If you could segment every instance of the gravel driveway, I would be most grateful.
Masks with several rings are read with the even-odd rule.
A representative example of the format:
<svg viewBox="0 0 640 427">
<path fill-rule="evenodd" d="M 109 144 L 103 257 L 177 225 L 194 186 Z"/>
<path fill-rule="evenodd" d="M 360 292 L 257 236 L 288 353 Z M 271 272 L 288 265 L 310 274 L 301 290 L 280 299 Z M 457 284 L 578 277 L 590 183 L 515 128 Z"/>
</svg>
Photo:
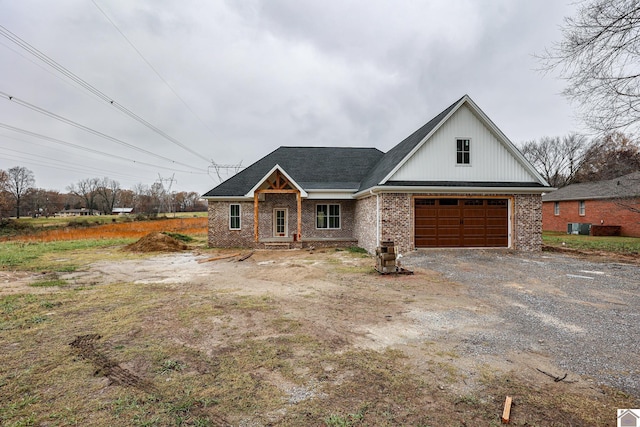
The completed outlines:
<svg viewBox="0 0 640 427">
<path fill-rule="evenodd" d="M 403 259 L 404 265 L 438 271 L 450 280 L 464 285 L 470 297 L 477 299 L 480 310 L 455 309 L 434 313 L 415 313 L 414 318 L 436 331 L 433 338 L 457 339 L 456 350 L 464 355 L 477 357 L 502 355 L 512 352 L 534 352 L 549 357 L 552 363 L 571 375 L 582 375 L 593 378 L 596 382 L 618 388 L 637 397 L 640 396 L 640 266 L 614 262 L 595 262 L 559 253 L 517 253 L 506 251 L 463 250 L 414 251 Z"/>
</svg>

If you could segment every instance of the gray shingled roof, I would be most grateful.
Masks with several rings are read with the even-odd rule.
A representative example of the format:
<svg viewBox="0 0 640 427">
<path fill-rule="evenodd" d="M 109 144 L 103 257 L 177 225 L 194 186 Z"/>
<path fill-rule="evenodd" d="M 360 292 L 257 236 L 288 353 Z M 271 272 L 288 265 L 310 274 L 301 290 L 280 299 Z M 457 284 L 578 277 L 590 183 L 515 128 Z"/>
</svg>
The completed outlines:
<svg viewBox="0 0 640 427">
<path fill-rule="evenodd" d="M 640 197 L 640 172 L 636 172 L 631 174 L 609 180 L 574 184 L 561 188 L 556 191 L 543 195 L 543 202 L 578 200 L 604 199 Z"/>
<path fill-rule="evenodd" d="M 452 104 L 385 154 L 374 148 L 303 147 L 281 147 L 258 161 L 205 194 L 204 197 L 240 197 L 246 194 L 277 164 L 306 191 L 326 189 L 346 189 L 362 191 L 379 185 L 388 174 L 431 132 L 436 128 L 467 95 L 465 95 Z M 537 182 L 530 183 L 481 183 L 487 186 L 535 187 L 544 185 Z M 406 182 L 405 185 L 428 185 L 423 182 Z M 434 185 L 460 185 L 460 183 L 434 183 Z M 386 185 L 401 185 L 396 182 L 390 182 Z"/>
<path fill-rule="evenodd" d="M 293 180 L 305 190 L 324 189 L 347 189 L 355 191 L 366 174 L 380 159 L 385 153 L 373 148 L 315 147 L 280 147 L 203 195 L 205 197 L 237 197 L 246 195 L 275 165 L 279 165 Z"/>
<path fill-rule="evenodd" d="M 383 157 L 367 175 L 360 185 L 359 192 L 377 185 L 430 133 L 451 111 L 466 95 L 459 99 L 443 111 L 397 145 L 388 152 Z"/>
</svg>

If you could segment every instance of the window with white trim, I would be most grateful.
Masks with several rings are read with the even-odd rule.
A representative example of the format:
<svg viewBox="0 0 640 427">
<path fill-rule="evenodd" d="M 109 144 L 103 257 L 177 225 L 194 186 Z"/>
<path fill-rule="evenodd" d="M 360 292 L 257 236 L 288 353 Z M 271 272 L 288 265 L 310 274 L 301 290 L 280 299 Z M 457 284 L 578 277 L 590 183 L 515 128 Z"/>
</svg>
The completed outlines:
<svg viewBox="0 0 640 427">
<path fill-rule="evenodd" d="M 585 214 L 585 202 L 586 201 L 582 200 L 578 202 L 579 214 L 580 216 L 584 216 Z"/>
<path fill-rule="evenodd" d="M 241 228 L 240 204 L 231 204 L 229 212 L 229 230 L 240 230 Z"/>
<path fill-rule="evenodd" d="M 321 229 L 340 229 L 340 204 L 318 204 L 316 207 L 316 228 Z"/>
<path fill-rule="evenodd" d="M 470 139 L 457 139 L 456 143 L 457 165 L 470 165 Z"/>
<path fill-rule="evenodd" d="M 560 215 L 560 202 L 556 201 L 555 203 L 554 201 L 554 215 Z"/>
</svg>

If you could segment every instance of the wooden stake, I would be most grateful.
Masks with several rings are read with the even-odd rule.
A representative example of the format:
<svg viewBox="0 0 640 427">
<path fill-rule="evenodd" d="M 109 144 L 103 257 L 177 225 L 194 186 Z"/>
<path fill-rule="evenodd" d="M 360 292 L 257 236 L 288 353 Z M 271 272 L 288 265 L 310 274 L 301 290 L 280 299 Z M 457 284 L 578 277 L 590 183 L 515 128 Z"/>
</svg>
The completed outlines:
<svg viewBox="0 0 640 427">
<path fill-rule="evenodd" d="M 504 408 L 502 416 L 502 423 L 507 425 L 510 421 L 510 414 L 512 402 L 512 397 L 508 396 L 507 396 L 505 400 Z"/>
<path fill-rule="evenodd" d="M 224 255 L 210 258 L 206 259 L 198 260 L 198 263 L 204 263 L 219 260 L 231 258 L 238 256 L 240 256 L 240 253 L 233 253 L 235 254 L 228 255 Z"/>
<path fill-rule="evenodd" d="M 243 256 L 238 259 L 239 262 L 243 261 L 247 259 L 252 256 L 254 252 L 253 251 L 249 253 L 248 254 Z"/>
</svg>

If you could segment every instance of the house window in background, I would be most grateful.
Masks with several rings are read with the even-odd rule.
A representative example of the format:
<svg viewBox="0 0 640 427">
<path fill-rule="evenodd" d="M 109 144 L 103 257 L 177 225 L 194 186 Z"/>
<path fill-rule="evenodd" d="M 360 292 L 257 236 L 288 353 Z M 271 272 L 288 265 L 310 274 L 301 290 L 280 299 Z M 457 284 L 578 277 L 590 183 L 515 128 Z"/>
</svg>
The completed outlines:
<svg viewBox="0 0 640 427">
<path fill-rule="evenodd" d="M 556 201 L 555 203 L 554 201 L 554 215 L 560 215 L 560 203 Z"/>
<path fill-rule="evenodd" d="M 585 214 L 585 201 L 583 200 L 578 202 L 579 206 L 579 215 L 584 216 Z"/>
</svg>

